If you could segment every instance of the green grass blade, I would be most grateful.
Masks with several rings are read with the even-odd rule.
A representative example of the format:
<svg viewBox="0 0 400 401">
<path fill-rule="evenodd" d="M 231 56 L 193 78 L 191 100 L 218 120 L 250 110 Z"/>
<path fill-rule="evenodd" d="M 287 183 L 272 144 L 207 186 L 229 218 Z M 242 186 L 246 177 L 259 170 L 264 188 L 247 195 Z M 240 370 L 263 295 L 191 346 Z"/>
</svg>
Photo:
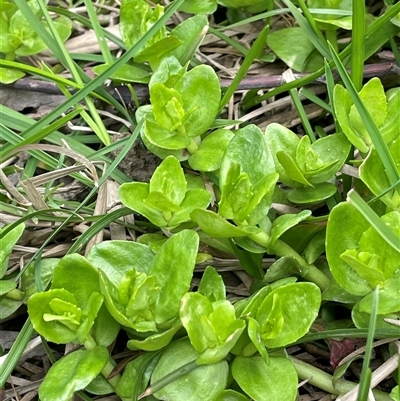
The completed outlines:
<svg viewBox="0 0 400 401">
<path fill-rule="evenodd" d="M 101 52 L 103 56 L 106 63 L 110 64 L 114 61 L 110 50 L 105 39 L 104 31 L 101 26 L 98 19 L 95 9 L 91 0 L 84 0 L 87 12 L 89 17 L 98 42 L 100 46 Z"/>
<path fill-rule="evenodd" d="M 3 388 L 7 380 L 11 374 L 14 369 L 27 345 L 33 334 L 34 330 L 29 318 L 28 318 L 17 337 L 12 346 L 5 360 L 0 366 L 0 388 Z"/>
<path fill-rule="evenodd" d="M 330 60 L 331 57 L 327 43 L 323 35 L 305 4 L 303 0 L 298 0 L 299 5 L 303 11 L 304 17 L 300 12 L 293 4 L 290 0 L 284 0 L 285 3 L 291 11 L 297 22 L 304 32 L 309 40 L 312 42 L 315 47 L 326 59 Z"/>
<path fill-rule="evenodd" d="M 395 250 L 400 253 L 400 238 L 390 229 L 387 226 L 367 203 L 352 189 L 348 194 L 347 200 L 356 208 L 371 225 L 388 244 Z"/>
<path fill-rule="evenodd" d="M 360 91 L 362 87 L 363 73 L 364 62 L 365 38 L 365 14 L 366 16 L 365 1 L 353 0 L 352 30 L 351 70 L 352 81 L 357 91 Z"/>
<path fill-rule="evenodd" d="M 12 145 L 16 145 L 26 139 L 15 133 L 10 129 L 13 129 L 26 132 L 31 126 L 35 124 L 35 120 L 30 118 L 4 106 L 0 110 L 0 129 L 1 137 Z M 67 142 L 71 148 L 73 150 L 81 154 L 90 160 L 103 161 L 110 165 L 111 159 L 103 155 L 97 156 L 93 149 L 83 144 L 70 136 L 67 136 L 57 131 L 47 136 L 46 140 L 53 144 L 59 145 L 63 140 Z M 39 151 L 30 151 L 29 153 L 50 166 L 54 169 L 57 168 L 57 160 L 43 152 Z M 119 183 L 130 181 L 130 178 L 119 170 L 115 169 L 112 174 L 112 178 Z M 94 185 L 91 181 L 78 174 L 73 174 L 74 177 L 90 186 Z M 6 161 L 0 157 L 0 158 L 1 162 Z M 9 130 L 6 126 L 10 128 Z"/>
<path fill-rule="evenodd" d="M 77 115 L 81 112 L 82 108 L 78 107 L 78 108 L 72 111 L 68 114 L 62 117 L 51 124 L 47 127 L 43 129 L 36 134 L 28 138 L 21 141 L 16 145 L 10 148 L 4 156 L 6 158 L 10 157 L 8 155 L 16 152 L 21 146 L 38 142 L 65 125 L 69 121 L 71 120 Z"/>
<path fill-rule="evenodd" d="M 220 110 L 226 105 L 231 97 L 234 93 L 250 67 L 255 59 L 259 56 L 266 42 L 267 37 L 269 30 L 269 25 L 266 25 L 262 30 L 257 38 L 254 42 L 251 48 L 245 58 L 238 72 L 233 80 L 231 84 L 227 89 L 220 103 Z"/>
<path fill-rule="evenodd" d="M 371 376 L 372 372 L 369 366 L 372 354 L 373 345 L 376 326 L 376 322 L 379 299 L 379 287 L 376 287 L 373 295 L 373 299 L 371 312 L 366 345 L 366 350 L 363 362 L 363 365 L 360 380 L 360 384 L 359 391 L 357 397 L 357 401 L 367 401 L 370 388 L 371 380 Z"/>
<path fill-rule="evenodd" d="M 289 92 L 295 107 L 299 115 L 301 121 L 306 133 L 309 137 L 311 141 L 311 142 L 315 142 L 316 138 L 308 118 L 306 113 L 299 96 L 297 89 L 291 89 Z"/>
<path fill-rule="evenodd" d="M 323 100 L 321 99 L 311 91 L 304 87 L 299 90 L 299 94 L 303 96 L 317 105 L 329 113 L 332 113 L 332 109 L 330 105 Z"/>
<path fill-rule="evenodd" d="M 330 46 L 333 59 L 343 82 L 349 92 L 370 136 L 374 146 L 385 168 L 390 183 L 392 184 L 399 180 L 399 172 L 387 146 L 382 137 L 379 130 L 364 104 L 361 100 L 358 93 L 340 59 L 334 49 Z"/>
</svg>

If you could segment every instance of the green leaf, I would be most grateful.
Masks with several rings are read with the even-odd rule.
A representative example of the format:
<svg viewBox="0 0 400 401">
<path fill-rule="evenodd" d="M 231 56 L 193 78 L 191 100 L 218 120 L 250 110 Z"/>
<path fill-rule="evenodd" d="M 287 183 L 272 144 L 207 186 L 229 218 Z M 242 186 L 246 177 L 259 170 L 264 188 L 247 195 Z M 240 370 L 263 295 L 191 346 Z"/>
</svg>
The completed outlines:
<svg viewBox="0 0 400 401">
<path fill-rule="evenodd" d="M 68 324 L 75 318 L 74 313 L 77 309 L 77 301 L 71 293 L 64 289 L 54 289 L 46 292 L 42 292 L 32 295 L 28 301 L 28 312 L 34 328 L 37 332 L 49 341 L 60 344 L 74 341 L 77 337 L 76 331 L 78 327 L 78 324 Z M 45 314 L 53 316 L 57 316 L 57 313 L 52 309 L 51 302 L 55 300 L 64 302 L 66 306 L 70 304 L 70 308 L 68 308 L 58 316 L 60 320 L 51 320 L 45 321 L 44 316 Z M 61 306 L 57 309 L 61 311 Z M 62 319 L 67 319 L 64 323 Z M 56 308 L 58 306 L 53 304 Z"/>
<path fill-rule="evenodd" d="M 217 170 L 220 168 L 223 156 L 228 145 L 234 135 L 231 130 L 223 129 L 218 129 L 210 134 L 202 140 L 198 149 L 192 154 L 188 160 L 190 167 L 195 170 L 208 172 Z"/>
<path fill-rule="evenodd" d="M 104 298 L 99 292 L 92 293 L 87 302 L 85 308 L 82 312 L 82 322 L 77 331 L 78 340 L 82 345 L 86 341 L 94 324 L 96 318 L 97 318 L 99 311 L 102 306 Z"/>
<path fill-rule="evenodd" d="M 180 46 L 182 42 L 175 36 L 171 34 L 171 35 L 160 40 L 148 47 L 141 51 L 140 54 L 135 57 L 135 61 L 138 63 L 143 63 L 148 61 L 152 69 L 155 70 L 159 65 L 162 59 Z"/>
<path fill-rule="evenodd" d="M 152 112 L 157 123 L 163 128 L 169 130 L 174 131 L 183 124 L 183 119 L 185 115 L 185 112 L 182 105 L 182 97 L 180 93 L 173 88 L 168 88 L 163 83 L 155 82 L 150 88 L 150 99 L 152 106 Z"/>
<path fill-rule="evenodd" d="M 124 0 L 121 5 L 120 16 L 120 32 L 126 46 L 131 47 L 141 39 L 145 34 L 158 20 L 164 14 L 164 8 L 158 4 L 153 10 L 144 0 Z M 162 25 L 160 30 L 149 40 L 144 48 L 146 48 L 166 37 L 167 33 L 166 27 Z"/>
<path fill-rule="evenodd" d="M 366 184 L 373 194 L 377 196 L 385 193 L 380 199 L 384 203 L 392 210 L 396 210 L 400 205 L 400 200 L 395 189 L 393 189 L 386 193 L 386 190 L 391 186 L 382 161 L 377 151 L 372 148 L 367 157 L 361 165 L 359 169 L 360 179 Z M 400 164 L 400 140 L 396 139 L 388 146 L 391 155 L 395 163 L 398 165 Z"/>
<path fill-rule="evenodd" d="M 149 193 L 149 184 L 145 183 L 135 182 L 130 183 L 125 183 L 121 185 L 118 192 L 121 202 L 125 205 L 131 209 L 144 216 L 151 222 L 159 227 L 164 227 L 168 225 L 168 224 L 164 217 L 162 212 L 153 208 L 152 206 L 147 204 L 145 201 Z"/>
<path fill-rule="evenodd" d="M 186 192 L 185 197 L 179 207 L 179 210 L 173 213 L 172 217 L 169 221 L 169 226 L 173 227 L 190 220 L 190 215 L 193 210 L 198 208 L 202 209 L 206 209 L 211 202 L 212 196 L 210 192 L 203 189 L 190 189 Z"/>
<path fill-rule="evenodd" d="M 228 203 L 232 209 L 233 216 L 227 218 L 237 218 L 239 222 L 246 219 L 250 225 L 258 224 L 265 216 L 272 202 L 273 190 L 277 178 L 274 161 L 263 136 L 259 128 L 254 125 L 249 125 L 244 128 L 237 131 L 234 137 L 230 141 L 222 160 L 220 171 L 220 177 L 221 199 L 220 206 L 225 207 Z M 248 157 L 251 153 L 252 157 Z"/>
<path fill-rule="evenodd" d="M 117 81 L 141 83 L 145 84 L 149 83 L 150 77 L 149 72 L 141 68 L 129 64 L 125 64 L 122 66 L 109 77 Z M 92 67 L 93 72 L 97 75 L 99 75 L 109 68 L 111 64 L 100 64 Z"/>
<path fill-rule="evenodd" d="M 268 366 L 260 356 L 255 356 L 250 358 L 240 357 L 236 357 L 232 365 L 232 376 L 239 385 L 253 400 L 258 401 L 272 400 L 277 401 L 294 401 L 297 396 L 297 382 L 298 380 L 296 370 L 288 359 L 281 357 L 270 357 L 270 362 Z"/>
<path fill-rule="evenodd" d="M 195 264 L 199 243 L 199 238 L 196 232 L 189 230 L 183 230 L 170 238 L 163 244 L 153 260 L 150 273 L 156 277 L 157 283 L 162 289 L 160 295 L 156 301 L 155 306 L 155 310 L 156 322 L 159 324 L 164 323 L 174 318 L 178 315 L 182 296 L 189 290 Z"/>
<path fill-rule="evenodd" d="M 287 197 L 290 202 L 297 204 L 310 204 L 320 202 L 333 196 L 337 191 L 336 185 L 326 182 L 315 184 L 313 187 L 297 188 L 291 190 L 287 193 Z"/>
<path fill-rule="evenodd" d="M 184 199 L 187 188 L 187 184 L 183 170 L 178 160 L 174 156 L 169 156 L 159 165 L 150 179 L 149 192 L 150 193 L 157 191 L 163 194 L 168 199 L 179 206 Z"/>
<path fill-rule="evenodd" d="M 261 327 L 258 321 L 251 317 L 247 319 L 248 321 L 248 335 L 251 341 L 255 348 L 254 351 L 258 351 L 266 364 L 269 365 L 269 356 L 266 349 L 261 336 Z M 246 347 L 243 352 L 247 356 L 253 356 L 251 355 L 247 355 Z"/>
<path fill-rule="evenodd" d="M 97 270 L 82 256 L 78 254 L 71 254 L 63 257 L 55 269 L 54 272 L 51 289 L 65 289 L 74 296 L 79 306 L 83 309 L 87 306 L 90 296 L 95 292 L 100 293 L 99 274 Z"/>
<path fill-rule="evenodd" d="M 323 59 L 321 55 L 314 52 L 315 48 L 301 27 L 292 27 L 291 28 L 287 28 L 276 30 L 268 35 L 267 44 L 276 55 L 293 70 L 301 72 L 311 72 L 315 71 L 323 66 Z"/>
<path fill-rule="evenodd" d="M 360 99 L 363 103 L 377 126 L 380 127 L 385 122 L 387 115 L 387 102 L 383 87 L 379 79 L 380 78 L 373 78 L 365 84 L 359 94 Z M 355 105 L 353 104 L 350 109 L 349 118 L 352 130 L 369 146 L 372 144 L 365 123 L 362 119 Z"/>
<path fill-rule="evenodd" d="M 365 143 L 362 138 L 359 137 L 356 132 L 354 132 L 352 128 L 351 123 L 349 116 L 352 105 L 353 107 L 353 102 L 351 97 L 348 91 L 341 85 L 337 84 L 334 88 L 334 92 L 333 103 L 335 110 L 336 117 L 344 134 L 345 134 L 348 140 L 359 150 L 364 153 L 368 152 L 369 148 Z"/>
<path fill-rule="evenodd" d="M 379 290 L 379 301 L 377 313 L 382 315 L 391 313 L 400 312 L 400 272 L 397 272 L 390 278 L 385 281 L 381 286 Z M 359 301 L 358 305 L 358 309 L 362 312 L 370 314 L 372 309 L 373 297 L 373 292 L 369 293 L 371 294 L 366 295 L 363 299 Z"/>
<path fill-rule="evenodd" d="M 11 253 L 13 248 L 16 244 L 25 230 L 25 224 L 21 224 L 17 226 L 4 236 L 3 237 L 2 233 L 7 226 L 3 227 L 0 231 L 1 242 L 0 251 L 0 278 L 2 278 L 6 272 L 8 268 L 8 258 Z"/>
<path fill-rule="evenodd" d="M 0 68 L 0 83 L 5 84 L 5 85 L 10 84 L 25 76 L 25 72 L 20 71 L 12 69 L 4 68 Z"/>
<path fill-rule="evenodd" d="M 283 183 L 289 186 L 294 187 L 295 183 L 288 175 L 285 169 L 279 161 L 277 155 L 278 152 L 283 152 L 294 160 L 296 153 L 296 149 L 300 140 L 294 133 L 285 127 L 281 125 L 276 123 L 272 123 L 267 126 L 265 133 L 265 138 L 269 149 L 272 155 L 274 162 L 276 170 L 279 175 L 279 180 Z"/>
<path fill-rule="evenodd" d="M 80 350 L 73 352 L 65 356 L 54 364 L 47 373 L 42 383 L 39 388 L 39 396 L 42 401 L 69 401 L 76 391 L 83 390 L 102 370 L 108 361 L 109 356 L 107 348 L 103 346 L 97 346 L 92 349 Z"/>
<path fill-rule="evenodd" d="M 215 12 L 217 8 L 217 1 L 215 0 L 187 0 L 180 8 L 180 10 L 187 13 L 196 14 L 211 14 Z"/>
<path fill-rule="evenodd" d="M 306 178 L 303 173 L 297 165 L 294 159 L 289 155 L 283 151 L 279 151 L 276 155 L 277 159 L 284 169 L 288 178 L 296 183 L 299 183 L 308 186 L 313 186 Z"/>
<path fill-rule="evenodd" d="M 249 398 L 246 397 L 242 394 L 233 390 L 229 389 L 228 390 L 224 390 L 220 393 L 218 395 L 213 401 L 249 401 Z"/>
<path fill-rule="evenodd" d="M 208 20 L 206 16 L 202 15 L 198 15 L 186 19 L 172 30 L 171 34 L 179 38 L 182 43 L 179 47 L 170 53 L 179 60 L 180 64 L 184 65 L 191 60 L 202 41 L 206 33 L 208 26 Z M 213 3 L 216 8 L 216 0 L 200 1 L 195 0 L 197 4 L 201 4 L 202 7 L 210 7 L 208 6 Z M 186 1 L 180 8 L 185 7 L 189 5 L 190 1 Z"/>
<path fill-rule="evenodd" d="M 196 209 L 191 212 L 190 216 L 194 222 L 195 221 L 206 234 L 212 237 L 217 238 L 228 238 L 241 237 L 246 236 L 252 234 L 263 231 L 253 226 L 236 226 L 230 223 L 226 220 L 217 214 L 211 211 L 207 210 L 200 209 Z"/>
<path fill-rule="evenodd" d="M 275 289 L 266 296 L 259 307 L 255 318 L 260 323 L 261 329 L 261 337 L 265 345 L 269 348 L 276 348 L 285 346 L 297 340 L 307 333 L 311 325 L 317 317 L 321 302 L 321 294 L 319 289 L 314 283 L 303 283 L 286 284 Z M 299 298 L 303 301 L 298 302 Z M 278 312 L 281 311 L 281 316 Z"/>
<path fill-rule="evenodd" d="M 245 328 L 245 321 L 236 319 L 234 306 L 228 300 L 222 300 L 211 303 L 206 296 L 199 293 L 186 293 L 182 299 L 180 314 L 181 321 L 187 332 L 192 345 L 200 354 L 196 361 L 199 364 L 209 364 L 218 362 L 226 356 L 234 345 Z"/>
<path fill-rule="evenodd" d="M 186 113 L 190 111 L 190 115 L 184 124 L 185 132 L 189 137 L 193 137 L 201 135 L 210 127 L 217 115 L 221 96 L 220 82 L 215 72 L 212 67 L 204 65 L 200 65 L 187 72 L 176 84 L 175 88 L 182 96 L 182 104 Z"/>
<path fill-rule="evenodd" d="M 163 128 L 157 124 L 155 120 L 153 115 L 148 115 L 145 121 L 143 131 L 146 138 L 150 143 L 156 146 L 160 147 L 164 149 L 174 150 L 183 149 L 189 146 L 191 141 L 189 137 L 178 132 Z"/>
<path fill-rule="evenodd" d="M 147 352 L 138 356 L 127 364 L 119 381 L 115 389 L 118 396 L 125 399 L 137 399 L 139 395 L 145 390 L 150 378 L 150 376 L 158 360 L 157 354 L 151 352 Z"/>
<path fill-rule="evenodd" d="M 332 209 L 328 219 L 326 239 L 326 252 L 327 258 L 331 272 L 338 284 L 351 294 L 358 295 L 365 295 L 371 291 L 369 284 L 357 274 L 355 270 L 348 265 L 340 256 L 342 254 L 349 249 L 356 249 L 362 234 L 371 226 L 353 206 L 347 203 L 341 203 Z"/>
<path fill-rule="evenodd" d="M 132 350 L 156 351 L 165 348 L 172 340 L 174 336 L 182 326 L 180 321 L 177 318 L 170 328 L 160 333 L 152 334 L 144 339 L 130 339 L 127 343 L 127 347 Z"/>
<path fill-rule="evenodd" d="M 9 292 L 17 287 L 17 283 L 15 281 L 11 280 L 0 280 L 0 296 L 7 294 Z"/>
<path fill-rule="evenodd" d="M 147 246 L 136 242 L 119 240 L 114 240 L 112 241 L 104 241 L 95 245 L 91 248 L 87 257 L 88 261 L 97 269 L 103 271 L 114 285 L 118 286 L 123 276 L 133 268 L 137 271 L 140 272 L 148 273 L 154 254 Z"/>
<path fill-rule="evenodd" d="M 25 57 L 39 53 L 44 50 L 48 48 L 48 46 L 42 39 L 37 36 L 31 44 L 27 45 L 23 45 L 16 49 L 15 54 L 19 56 Z M 62 16 L 53 21 L 54 27 L 59 35 L 62 42 L 64 42 L 68 39 L 71 34 L 72 28 L 72 23 L 70 19 L 66 17 Z M 47 23 L 43 22 L 42 24 L 47 31 L 48 29 Z"/>
<path fill-rule="evenodd" d="M 297 214 L 288 214 L 282 215 L 275 219 L 272 225 L 271 232 L 270 242 L 269 246 L 272 250 L 276 242 L 286 231 L 295 226 L 304 220 L 311 216 L 312 212 L 308 210 L 304 210 Z"/>
<path fill-rule="evenodd" d="M 226 387 L 228 378 L 228 365 L 226 361 L 221 361 L 214 364 L 200 366 L 188 373 L 171 382 L 153 394 L 156 398 L 161 400 L 168 399 L 176 401 L 208 401 L 213 399 Z M 155 368 L 151 380 L 152 384 L 191 361 L 195 360 L 198 356 L 198 354 L 191 345 L 188 338 L 183 338 L 168 345 L 162 352 L 160 359 Z"/>
<path fill-rule="evenodd" d="M 221 276 L 220 276 L 215 268 L 211 266 L 207 266 L 203 274 L 198 288 L 198 292 L 203 295 L 206 296 L 209 301 L 213 302 L 226 299 L 226 294 L 224 282 Z"/>
</svg>

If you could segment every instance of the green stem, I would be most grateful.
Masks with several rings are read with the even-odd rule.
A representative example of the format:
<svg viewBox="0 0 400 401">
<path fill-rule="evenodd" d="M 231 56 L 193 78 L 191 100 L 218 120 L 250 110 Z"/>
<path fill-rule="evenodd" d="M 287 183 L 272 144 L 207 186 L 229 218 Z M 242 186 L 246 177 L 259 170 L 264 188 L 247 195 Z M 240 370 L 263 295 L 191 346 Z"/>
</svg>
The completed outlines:
<svg viewBox="0 0 400 401">
<path fill-rule="evenodd" d="M 323 291 L 327 289 L 330 284 L 330 279 L 313 264 L 308 264 L 294 249 L 284 242 L 278 239 L 275 244 L 274 249 L 275 254 L 280 257 L 287 256 L 291 257 L 296 260 L 303 269 L 303 277 L 307 280 L 313 282 Z"/>
<path fill-rule="evenodd" d="M 294 357 L 289 356 L 290 361 L 292 362 L 297 372 L 298 376 L 301 380 L 308 380 L 309 383 L 331 394 L 336 395 L 343 394 L 353 389 L 357 384 L 343 379 L 337 381 L 334 387 L 333 382 L 333 377 L 327 373 Z M 376 401 L 393 401 L 388 394 L 378 390 L 373 390 Z"/>
<path fill-rule="evenodd" d="M 303 277 L 307 280 L 313 282 L 323 291 L 327 289 L 330 284 L 330 279 L 313 264 L 309 265 L 294 249 L 284 242 L 278 239 L 275 243 L 273 248 L 273 252 L 279 257 L 288 256 L 296 260 L 303 269 Z M 259 244 L 267 249 L 269 248 L 270 240 L 270 236 L 264 232 L 254 234 L 249 236 L 252 240 Z"/>
<path fill-rule="evenodd" d="M 114 388 L 115 388 L 119 381 L 120 381 L 121 375 L 119 374 L 116 375 L 110 379 L 108 379 L 108 377 L 113 370 L 115 366 L 115 364 L 114 360 L 110 356 L 109 360 L 105 366 L 102 370 L 103 375 Z M 84 344 L 85 349 L 91 349 L 96 348 L 97 344 L 93 338 L 89 335 L 87 339 Z"/>
<path fill-rule="evenodd" d="M 196 143 L 193 138 L 189 138 L 191 139 L 191 143 L 190 144 L 187 148 L 187 150 L 191 153 L 189 154 L 193 154 L 196 150 L 197 152 L 198 147 Z"/>
<path fill-rule="evenodd" d="M 17 289 L 14 289 L 10 291 L 6 294 L 6 297 L 12 299 L 16 301 L 21 301 L 24 299 L 25 293 Z"/>
</svg>

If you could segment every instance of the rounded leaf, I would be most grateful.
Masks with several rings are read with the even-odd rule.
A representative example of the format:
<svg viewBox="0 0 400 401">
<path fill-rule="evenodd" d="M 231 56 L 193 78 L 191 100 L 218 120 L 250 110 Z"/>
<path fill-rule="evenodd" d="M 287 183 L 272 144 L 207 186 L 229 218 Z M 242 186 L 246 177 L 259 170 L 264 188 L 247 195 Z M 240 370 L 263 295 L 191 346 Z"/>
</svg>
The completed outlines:
<svg viewBox="0 0 400 401">
<path fill-rule="evenodd" d="M 47 373 L 39 389 L 39 396 L 42 401 L 69 401 L 75 392 L 83 389 L 91 383 L 102 370 L 108 361 L 109 357 L 107 348 L 103 346 L 98 346 L 89 350 L 79 350 L 71 353 L 65 356 L 54 364 Z"/>
<path fill-rule="evenodd" d="M 74 330 L 57 320 L 47 321 L 44 320 L 44 314 L 54 315 L 55 313 L 49 303 L 54 300 L 59 300 L 73 305 L 76 309 L 77 302 L 76 298 L 71 293 L 64 289 L 53 289 L 46 292 L 41 292 L 31 296 L 28 301 L 28 312 L 34 329 L 47 340 L 58 344 L 71 342 L 77 338 L 76 329 Z"/>
<path fill-rule="evenodd" d="M 290 202 L 297 204 L 310 204 L 320 202 L 324 200 L 329 198 L 335 194 L 337 190 L 336 186 L 330 183 L 325 182 L 323 183 L 317 184 L 313 187 L 296 188 L 291 190 L 287 193 L 287 197 Z"/>
<path fill-rule="evenodd" d="M 215 72 L 211 66 L 201 65 L 194 68 L 185 74 L 182 79 L 177 82 L 175 88 L 182 96 L 182 103 L 185 113 L 192 112 L 184 124 L 186 135 L 192 137 L 201 135 L 210 127 L 217 115 L 221 98 L 221 89 L 219 80 Z"/>
<path fill-rule="evenodd" d="M 326 239 L 326 254 L 330 269 L 338 284 L 348 292 L 355 295 L 367 295 L 371 290 L 370 285 L 357 274 L 356 270 L 349 266 L 340 256 L 348 250 L 357 249 L 361 236 L 371 226 L 356 209 L 351 204 L 343 202 L 333 208 L 328 219 Z"/>
<path fill-rule="evenodd" d="M 258 401 L 274 400 L 275 401 L 294 401 L 297 396 L 297 385 L 298 379 L 296 371 L 293 365 L 288 359 L 281 357 L 270 357 L 270 362 L 268 366 L 260 356 L 256 356 L 249 358 L 237 356 L 232 365 L 232 376 L 239 385 L 253 400 Z"/>
<path fill-rule="evenodd" d="M 318 315 L 321 302 L 321 294 L 319 289 L 314 283 L 294 283 L 282 286 L 277 288 L 268 294 L 257 310 L 256 319 L 261 324 L 261 336 L 268 333 L 263 333 L 263 323 L 268 320 L 268 325 L 279 324 L 279 332 L 275 335 L 273 326 L 268 327 L 269 333 L 274 333 L 272 337 L 264 339 L 264 344 L 269 348 L 275 348 L 285 346 L 297 340 L 306 334 L 314 321 Z M 282 316 L 275 316 L 271 319 L 271 311 L 275 311 L 274 306 L 279 299 L 279 306 Z"/>
<path fill-rule="evenodd" d="M 227 386 L 228 374 L 229 369 L 226 361 L 221 361 L 217 363 L 208 365 L 202 365 L 187 373 L 170 383 L 154 394 L 155 398 L 162 400 L 185 401 L 208 401 L 212 400 Z M 151 385 L 163 378 L 170 373 L 175 371 L 184 365 L 192 361 L 196 360 L 199 355 L 191 345 L 188 338 L 183 338 L 170 344 L 164 349 L 151 377 Z"/>
</svg>

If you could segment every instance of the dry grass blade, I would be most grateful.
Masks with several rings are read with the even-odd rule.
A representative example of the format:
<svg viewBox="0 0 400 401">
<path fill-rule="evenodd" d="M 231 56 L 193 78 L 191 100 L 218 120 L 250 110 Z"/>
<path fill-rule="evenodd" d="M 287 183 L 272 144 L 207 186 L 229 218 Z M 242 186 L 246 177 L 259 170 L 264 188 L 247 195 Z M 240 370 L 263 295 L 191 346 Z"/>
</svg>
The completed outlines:
<svg viewBox="0 0 400 401">
<path fill-rule="evenodd" d="M 91 173 L 94 182 L 96 186 L 98 182 L 98 177 L 97 172 L 93 163 L 88 160 L 87 158 L 72 150 L 65 147 L 55 145 L 41 144 L 29 144 L 17 148 L 16 150 L 8 155 L 9 158 L 16 154 L 20 152 L 30 151 L 35 150 L 41 150 L 65 155 L 79 162 L 85 166 Z"/>
<path fill-rule="evenodd" d="M 9 196 L 13 197 L 16 202 L 24 206 L 31 206 L 31 202 L 27 199 L 19 192 L 11 181 L 4 173 L 2 169 L 0 169 L 0 180 L 6 190 L 11 195 Z"/>
</svg>

